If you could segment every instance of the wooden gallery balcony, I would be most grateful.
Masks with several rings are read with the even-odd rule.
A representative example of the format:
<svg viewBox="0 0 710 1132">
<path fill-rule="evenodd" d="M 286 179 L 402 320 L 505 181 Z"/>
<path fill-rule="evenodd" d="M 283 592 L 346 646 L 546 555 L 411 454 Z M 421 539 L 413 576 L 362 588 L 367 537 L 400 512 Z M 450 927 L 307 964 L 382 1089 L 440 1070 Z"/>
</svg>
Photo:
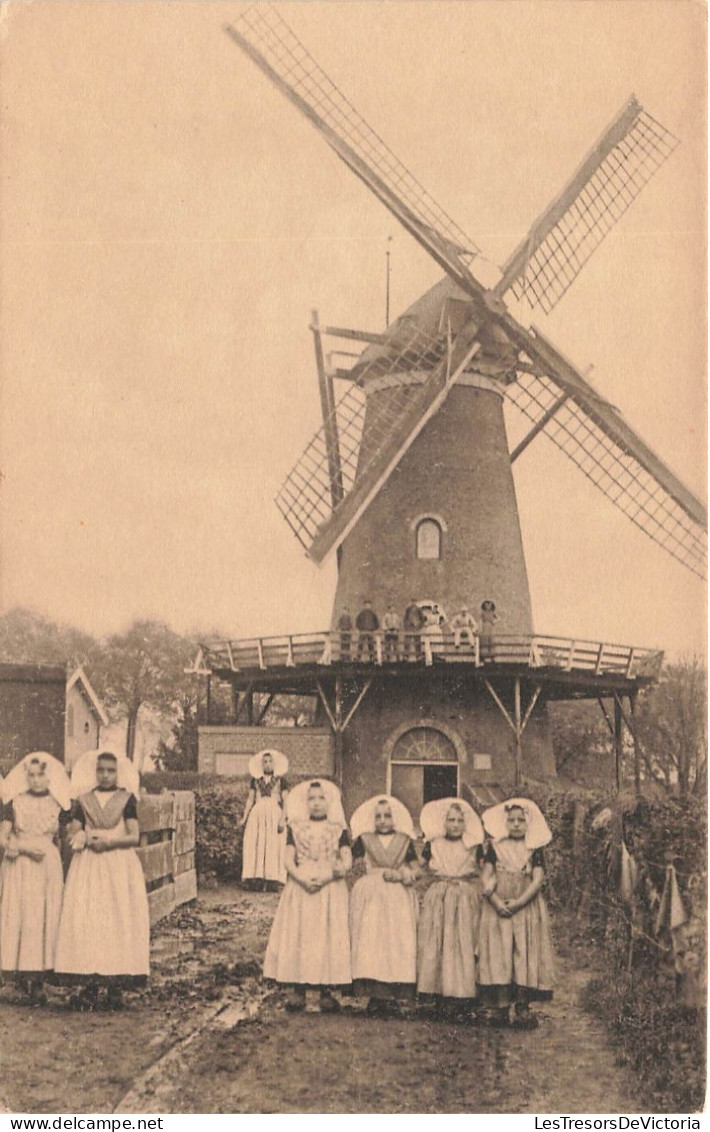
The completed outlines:
<svg viewBox="0 0 710 1132">
<path fill-rule="evenodd" d="M 468 671 L 475 681 L 508 676 L 532 679 L 544 687 L 547 698 L 562 699 L 635 691 L 658 680 L 664 653 L 654 649 L 555 636 L 500 634 L 455 645 L 453 633 L 432 627 L 420 634 L 399 633 L 393 640 L 380 631 L 370 635 L 336 631 L 234 640 L 204 640 L 191 671 L 227 682 L 237 689 L 279 693 L 308 694 L 322 680 L 335 673 L 355 677 L 383 673 L 401 677 L 443 666 L 462 673 Z"/>
</svg>

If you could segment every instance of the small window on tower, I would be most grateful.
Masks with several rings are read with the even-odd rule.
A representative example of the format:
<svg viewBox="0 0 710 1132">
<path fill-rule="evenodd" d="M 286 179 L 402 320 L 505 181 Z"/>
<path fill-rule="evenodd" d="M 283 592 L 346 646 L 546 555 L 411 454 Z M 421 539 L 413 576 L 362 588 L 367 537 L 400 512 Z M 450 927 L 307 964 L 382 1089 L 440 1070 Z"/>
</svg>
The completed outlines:
<svg viewBox="0 0 710 1132">
<path fill-rule="evenodd" d="M 441 542 L 442 530 L 440 525 L 435 519 L 427 518 L 420 521 L 416 528 L 416 556 L 420 559 L 439 559 L 441 555 Z"/>
</svg>

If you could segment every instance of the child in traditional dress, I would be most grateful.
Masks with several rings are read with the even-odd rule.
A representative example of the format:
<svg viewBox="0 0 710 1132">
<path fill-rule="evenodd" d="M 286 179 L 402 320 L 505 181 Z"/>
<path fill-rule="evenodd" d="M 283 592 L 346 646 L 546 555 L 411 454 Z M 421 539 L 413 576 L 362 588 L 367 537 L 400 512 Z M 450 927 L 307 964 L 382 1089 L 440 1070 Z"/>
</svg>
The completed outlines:
<svg viewBox="0 0 710 1132">
<path fill-rule="evenodd" d="M 77 799 L 68 829 L 69 843 L 73 854 L 66 884 L 56 952 L 56 981 L 83 984 L 83 991 L 71 1000 L 76 1009 L 95 1009 L 101 985 L 107 988 L 106 1006 L 115 1009 L 123 1007 L 122 987 L 144 985 L 149 972 L 149 912 L 144 875 L 136 850 L 140 837 L 137 813 L 138 771 L 128 759 L 106 750 L 83 753 L 71 772 L 72 791 Z"/>
<path fill-rule="evenodd" d="M 492 840 L 485 853 L 482 874 L 483 901 L 479 941 L 479 979 L 482 997 L 497 1010 L 491 1021 L 504 1026 L 510 1023 L 510 1007 L 514 1006 L 513 1025 L 523 1028 L 536 1028 L 540 1022 L 528 1008 L 532 1001 L 550 999 L 552 995 L 553 973 L 553 951 L 547 910 L 541 890 L 544 882 L 542 847 L 551 841 L 552 835 L 542 814 L 535 803 L 525 798 L 515 798 L 488 809 L 483 816 L 484 828 Z"/>
<path fill-rule="evenodd" d="M 418 872 L 416 852 L 412 839 L 414 831 L 411 817 L 403 804 L 391 796 L 377 795 L 358 807 L 352 819 L 353 858 L 364 857 L 367 873 L 355 882 L 351 895 L 350 915 L 352 950 L 352 969 L 356 995 L 369 995 L 368 1013 L 381 1016 L 397 1016 L 401 1014 L 399 999 L 413 998 L 416 984 L 416 941 L 418 906 L 413 886 Z"/>
<path fill-rule="evenodd" d="M 307 989 L 317 989 L 320 993 L 320 1011 L 327 1012 L 339 1011 L 340 1005 L 332 993 L 333 988 L 349 986 L 351 982 L 350 944 L 348 924 L 348 889 L 344 879 L 352 864 L 348 833 L 338 788 L 330 781 L 322 779 L 298 784 L 289 794 L 286 805 L 288 831 L 285 858 L 287 878 L 272 927 L 263 966 L 263 976 L 291 988 L 286 1008 L 293 1011 L 305 1009 Z"/>
<path fill-rule="evenodd" d="M 427 841 L 423 853 L 425 864 L 436 879 L 425 893 L 419 925 L 417 989 L 420 995 L 434 996 L 436 1011 L 440 1017 L 464 1020 L 470 1018 L 477 992 L 476 965 L 480 911 L 479 863 L 484 834 L 480 820 L 469 804 L 459 798 L 444 798 L 425 804 L 420 816 L 420 826 Z"/>
<path fill-rule="evenodd" d="M 66 818 L 71 804 L 70 784 L 64 766 L 47 752 L 36 752 L 26 756 L 11 771 L 2 787 L 4 806 L 0 828 L 0 846 L 4 851 L 0 877 L 0 967 L 4 978 L 11 977 L 26 991 L 32 1004 L 46 1001 L 43 986 L 47 974 L 54 969 L 56 943 L 62 902 L 63 870 L 56 842 L 62 817 Z"/>
<path fill-rule="evenodd" d="M 284 883 L 287 877 L 284 860 L 285 842 L 285 828 L 284 805 L 288 790 L 284 777 L 288 769 L 288 758 L 277 750 L 264 750 L 253 756 L 249 764 L 251 779 L 249 792 L 241 824 L 244 829 L 242 857 L 242 881 L 252 883 L 266 890 Z"/>
</svg>

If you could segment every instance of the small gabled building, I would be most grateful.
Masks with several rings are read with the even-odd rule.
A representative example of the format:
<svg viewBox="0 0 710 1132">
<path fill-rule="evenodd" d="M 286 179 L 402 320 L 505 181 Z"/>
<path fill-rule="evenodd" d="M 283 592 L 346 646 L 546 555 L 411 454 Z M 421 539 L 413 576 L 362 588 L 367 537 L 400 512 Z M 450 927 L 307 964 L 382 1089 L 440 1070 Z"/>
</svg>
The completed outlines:
<svg viewBox="0 0 710 1132">
<path fill-rule="evenodd" d="M 81 754 L 88 750 L 93 750 L 99 747 L 101 726 L 108 726 L 109 721 L 105 710 L 81 665 L 72 673 L 66 684 L 65 745 L 65 761 L 67 768 L 71 768 Z"/>
</svg>

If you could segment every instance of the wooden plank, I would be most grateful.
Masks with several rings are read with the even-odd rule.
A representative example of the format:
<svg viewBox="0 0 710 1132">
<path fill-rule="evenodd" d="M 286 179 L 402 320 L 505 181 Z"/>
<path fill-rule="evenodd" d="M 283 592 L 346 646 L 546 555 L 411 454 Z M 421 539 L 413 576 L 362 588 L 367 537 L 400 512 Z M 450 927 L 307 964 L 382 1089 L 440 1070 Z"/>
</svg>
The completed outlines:
<svg viewBox="0 0 710 1132">
<path fill-rule="evenodd" d="M 187 852 L 173 857 L 173 875 L 175 879 L 180 875 L 195 868 L 195 853 L 193 849 Z"/>
<path fill-rule="evenodd" d="M 193 849 L 195 845 L 195 823 L 193 818 L 192 820 L 177 822 L 173 845 L 174 854 L 178 856 Z"/>
<path fill-rule="evenodd" d="M 172 875 L 173 867 L 173 855 L 172 844 L 169 840 L 151 845 L 143 846 L 138 849 L 138 855 L 141 861 L 145 877 L 147 882 L 156 880 Z"/>
<path fill-rule="evenodd" d="M 194 819 L 195 813 L 195 797 L 193 791 L 177 791 L 173 793 L 174 805 L 174 816 L 176 822 Z"/>
<path fill-rule="evenodd" d="M 150 922 L 152 926 L 168 915 L 175 908 L 175 888 L 174 884 L 170 883 L 148 894 Z"/>
<path fill-rule="evenodd" d="M 354 329 L 327 326 L 322 328 L 321 333 L 327 336 L 366 342 L 374 344 L 386 344 L 388 340 L 387 335 L 382 333 L 377 333 Z"/>
<path fill-rule="evenodd" d="M 137 809 L 139 826 L 141 833 L 153 832 L 157 830 L 172 829 L 174 825 L 174 806 L 172 794 L 163 794 L 159 795 L 150 795 L 139 800 Z"/>
<path fill-rule="evenodd" d="M 174 886 L 175 892 L 175 906 L 178 906 L 197 898 L 197 876 L 196 872 L 193 868 L 192 870 L 181 874 L 175 878 L 175 882 Z"/>
</svg>

